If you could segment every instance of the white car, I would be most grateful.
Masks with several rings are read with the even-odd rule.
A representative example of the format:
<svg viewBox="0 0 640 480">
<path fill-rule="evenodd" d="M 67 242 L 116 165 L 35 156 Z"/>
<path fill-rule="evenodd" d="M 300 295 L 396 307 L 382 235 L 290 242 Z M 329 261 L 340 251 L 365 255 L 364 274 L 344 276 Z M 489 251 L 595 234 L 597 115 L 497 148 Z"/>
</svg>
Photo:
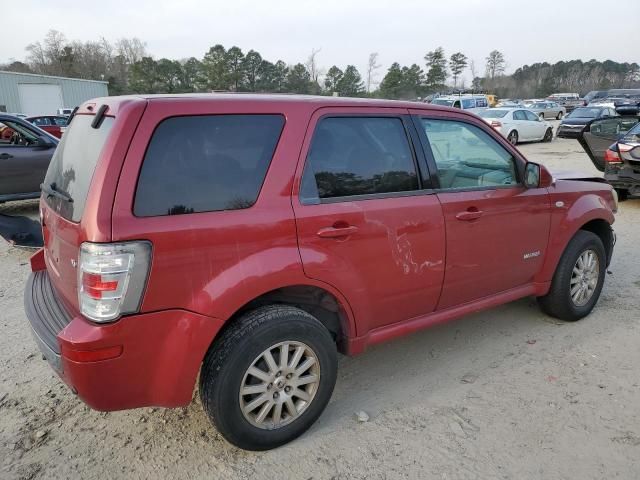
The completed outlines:
<svg viewBox="0 0 640 480">
<path fill-rule="evenodd" d="M 492 108 L 476 113 L 490 125 L 508 139 L 511 144 L 515 145 L 519 142 L 538 141 L 550 142 L 553 138 L 553 129 L 550 123 L 542 119 L 532 111 L 521 108 Z"/>
</svg>

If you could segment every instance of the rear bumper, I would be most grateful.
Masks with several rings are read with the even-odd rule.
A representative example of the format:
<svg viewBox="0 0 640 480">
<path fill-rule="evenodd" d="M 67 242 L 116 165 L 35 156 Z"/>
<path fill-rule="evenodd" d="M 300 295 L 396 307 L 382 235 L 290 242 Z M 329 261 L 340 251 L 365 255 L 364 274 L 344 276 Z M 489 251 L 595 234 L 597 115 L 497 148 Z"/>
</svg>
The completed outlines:
<svg viewBox="0 0 640 480">
<path fill-rule="evenodd" d="M 63 325 L 56 323 L 54 304 L 60 306 L 56 293 L 49 283 L 46 269 L 31 274 L 25 293 L 25 309 L 37 344 L 52 367 L 82 400 L 94 409 L 108 411 L 150 406 L 173 407 L 188 405 L 192 397 L 194 385 L 203 359 L 222 322 L 213 318 L 180 310 L 173 310 L 128 316 L 110 324 L 97 325 L 80 316 L 72 316 L 65 310 L 67 322 Z"/>
<path fill-rule="evenodd" d="M 621 165 L 607 165 L 604 177 L 607 182 L 615 188 L 628 191 L 631 194 L 640 194 L 640 167 L 635 168 L 627 164 L 623 164 Z"/>
</svg>

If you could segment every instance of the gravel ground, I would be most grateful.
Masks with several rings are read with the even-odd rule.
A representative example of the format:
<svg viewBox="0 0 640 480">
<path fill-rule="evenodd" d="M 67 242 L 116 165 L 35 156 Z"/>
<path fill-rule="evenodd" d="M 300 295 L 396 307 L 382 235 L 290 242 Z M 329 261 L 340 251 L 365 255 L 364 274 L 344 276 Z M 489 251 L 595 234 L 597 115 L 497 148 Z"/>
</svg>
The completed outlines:
<svg viewBox="0 0 640 480">
<path fill-rule="evenodd" d="M 377 347 L 356 358 L 341 358 L 337 386 L 327 410 L 307 434 L 291 444 L 267 453 L 244 452 L 228 445 L 209 424 L 196 397 L 188 408 L 172 410 L 146 408 L 127 412 L 101 413 L 87 409 L 61 382 L 41 358 L 27 328 L 22 302 L 23 285 L 28 273 L 30 252 L 0 244 L 0 301 L 3 309 L 0 354 L 0 478 L 209 478 L 380 479 L 413 478 L 460 479 L 514 478 L 567 479 L 638 478 L 640 467 L 640 329 L 638 323 L 640 275 L 637 268 L 640 263 L 640 199 L 623 202 L 616 224 L 618 245 L 600 302 L 591 316 L 575 324 L 559 322 L 542 315 L 533 299 L 526 299 Z M 530 159 L 553 167 L 596 172 L 576 141 L 556 139 L 551 143 L 520 146 Z M 0 213 L 37 215 L 34 201 L 0 207 Z M 371 419 L 358 423 L 353 414 L 365 410 Z"/>
</svg>

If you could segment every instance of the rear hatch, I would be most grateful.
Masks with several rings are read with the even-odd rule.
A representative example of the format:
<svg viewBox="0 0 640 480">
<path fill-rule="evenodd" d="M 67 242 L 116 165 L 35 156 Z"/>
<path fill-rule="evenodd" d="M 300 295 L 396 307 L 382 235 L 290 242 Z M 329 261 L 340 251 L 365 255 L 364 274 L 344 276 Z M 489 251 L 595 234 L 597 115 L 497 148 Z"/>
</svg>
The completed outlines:
<svg viewBox="0 0 640 480">
<path fill-rule="evenodd" d="M 73 117 L 52 159 L 43 184 L 40 206 L 43 231 L 45 262 L 50 280 L 64 303 L 74 314 L 78 314 L 77 265 L 80 246 L 84 241 L 99 242 L 111 241 L 111 209 L 118 177 L 126 149 L 146 103 L 140 99 L 136 101 L 122 101 L 117 99 L 98 99 L 93 103 L 84 104 Z M 122 108 L 124 103 L 135 103 L 127 108 Z M 102 104 L 101 100 L 110 105 Z"/>
</svg>

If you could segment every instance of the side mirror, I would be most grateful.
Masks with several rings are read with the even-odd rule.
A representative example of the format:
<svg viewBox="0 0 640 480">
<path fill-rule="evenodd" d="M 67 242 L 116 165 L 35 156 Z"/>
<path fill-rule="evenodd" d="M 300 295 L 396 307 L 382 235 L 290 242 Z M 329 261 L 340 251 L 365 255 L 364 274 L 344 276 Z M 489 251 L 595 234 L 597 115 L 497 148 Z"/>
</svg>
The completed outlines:
<svg viewBox="0 0 640 480">
<path fill-rule="evenodd" d="M 528 162 L 525 167 L 524 183 L 527 188 L 547 188 L 553 186 L 553 178 L 550 172 L 544 166 L 532 162 Z"/>
<path fill-rule="evenodd" d="M 46 149 L 50 148 L 54 148 L 56 145 L 52 140 L 47 137 L 43 136 L 40 136 L 36 142 L 35 146 Z"/>
</svg>

